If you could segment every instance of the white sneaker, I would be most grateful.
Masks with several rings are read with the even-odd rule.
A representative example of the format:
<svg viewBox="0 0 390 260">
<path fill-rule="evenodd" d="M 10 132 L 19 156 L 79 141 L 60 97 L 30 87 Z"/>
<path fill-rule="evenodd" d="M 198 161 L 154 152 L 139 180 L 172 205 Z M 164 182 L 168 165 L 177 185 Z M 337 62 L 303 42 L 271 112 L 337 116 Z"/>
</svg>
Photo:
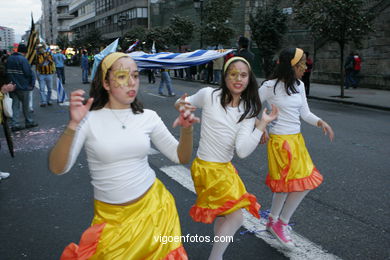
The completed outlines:
<svg viewBox="0 0 390 260">
<path fill-rule="evenodd" d="M 10 175 L 10 173 L 4 172 L 0 172 L 0 179 L 5 179 L 9 177 Z"/>
</svg>

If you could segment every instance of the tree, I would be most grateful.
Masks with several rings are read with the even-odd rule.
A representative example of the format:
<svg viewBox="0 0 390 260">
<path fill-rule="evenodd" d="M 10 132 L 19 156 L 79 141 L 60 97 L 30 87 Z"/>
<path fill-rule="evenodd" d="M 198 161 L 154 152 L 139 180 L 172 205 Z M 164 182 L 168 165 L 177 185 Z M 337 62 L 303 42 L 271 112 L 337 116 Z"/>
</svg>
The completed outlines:
<svg viewBox="0 0 390 260">
<path fill-rule="evenodd" d="M 163 49 L 165 49 L 165 47 L 169 47 L 170 39 L 172 35 L 170 28 L 166 27 L 154 27 L 148 31 L 146 35 L 146 47 L 149 49 L 153 48 L 152 47 L 153 41 L 155 42 L 157 51 L 159 51 Z"/>
<path fill-rule="evenodd" d="M 256 43 L 258 48 L 260 52 L 261 59 L 260 60 L 261 67 L 266 77 L 270 75 L 274 67 L 274 57 L 277 51 L 279 51 L 282 46 L 284 34 L 287 32 L 287 15 L 282 12 L 277 3 L 279 1 L 273 1 L 267 6 L 259 6 L 256 11 L 255 14 L 250 16 L 249 24 L 252 32 L 252 37 Z"/>
<path fill-rule="evenodd" d="M 129 31 L 128 30 L 125 34 L 121 42 L 121 46 L 122 50 L 126 50 L 137 40 L 139 40 L 141 43 L 145 41 L 146 39 L 147 30 L 143 27 L 139 26 L 134 26 L 136 27 L 132 27 Z"/>
<path fill-rule="evenodd" d="M 70 42 L 67 35 L 63 34 L 65 35 L 59 35 L 57 38 L 56 43 L 59 47 L 60 49 L 65 50 L 68 46 L 69 48 Z"/>
<path fill-rule="evenodd" d="M 170 22 L 169 29 L 171 34 L 172 34 L 170 38 L 170 43 L 173 45 L 178 46 L 179 50 L 181 49 L 181 46 L 191 41 L 193 35 L 194 27 L 194 23 L 190 20 L 184 17 L 178 15 L 174 15 L 170 20 Z"/>
<path fill-rule="evenodd" d="M 82 46 L 79 47 L 85 47 L 88 51 L 92 51 L 94 49 L 99 48 L 102 44 L 103 46 L 104 41 L 101 34 L 100 30 L 96 29 L 94 29 L 88 32 L 88 34 L 84 37 L 82 39 Z"/>
<path fill-rule="evenodd" d="M 373 14 L 365 13 L 364 9 L 364 1 L 360 0 L 324 0 L 310 1 L 300 0 L 295 3 L 294 10 L 296 10 L 295 15 L 296 20 L 308 26 L 312 34 L 315 39 L 323 39 L 329 42 L 335 42 L 339 45 L 340 51 L 340 97 L 344 99 L 344 71 L 343 67 L 344 59 L 344 52 L 345 46 L 351 42 L 360 45 L 362 38 L 369 32 L 373 30 L 370 22 Z"/>
<path fill-rule="evenodd" d="M 234 5 L 234 1 L 230 0 L 211 0 L 207 2 L 203 11 L 202 18 L 203 21 L 200 30 L 203 39 L 206 44 L 218 47 L 219 44 L 225 45 L 229 45 L 231 39 L 235 32 L 229 25 L 229 20 L 232 16 L 232 12 Z"/>
</svg>

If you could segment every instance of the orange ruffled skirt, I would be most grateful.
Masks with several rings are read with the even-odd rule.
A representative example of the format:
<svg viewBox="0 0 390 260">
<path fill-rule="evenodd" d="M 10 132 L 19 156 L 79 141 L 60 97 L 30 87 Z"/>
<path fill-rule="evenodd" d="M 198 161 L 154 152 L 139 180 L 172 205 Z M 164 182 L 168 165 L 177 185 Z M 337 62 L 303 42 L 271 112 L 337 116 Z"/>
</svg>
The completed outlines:
<svg viewBox="0 0 390 260">
<path fill-rule="evenodd" d="M 79 245 L 72 243 L 65 249 L 60 260 L 87 259 L 125 260 L 134 259 L 188 259 L 187 255 L 179 239 L 168 242 L 164 240 L 164 236 L 181 237 L 181 231 L 179 219 L 174 199 L 170 193 L 160 181 L 157 179 L 145 196 L 132 204 L 124 206 L 108 204 L 100 201 L 95 200 L 95 213 L 91 227 L 84 232 L 80 241 Z"/>
<path fill-rule="evenodd" d="M 239 209 L 244 208 L 254 216 L 260 218 L 259 213 L 260 205 L 257 201 L 255 196 L 247 192 L 245 187 L 235 168 L 231 162 L 223 163 L 205 161 L 198 158 L 196 158 L 192 164 L 191 173 L 197 195 L 196 203 L 190 210 L 190 215 L 195 222 L 212 223 L 217 216 L 227 215 Z"/>
<path fill-rule="evenodd" d="M 268 185 L 272 192 L 291 192 L 309 190 L 315 189 L 317 187 L 322 183 L 323 177 L 315 167 L 307 150 L 304 139 L 301 133 L 297 134 L 287 135 L 270 135 L 270 139 L 268 143 L 268 156 L 269 172 L 265 182 Z"/>
</svg>

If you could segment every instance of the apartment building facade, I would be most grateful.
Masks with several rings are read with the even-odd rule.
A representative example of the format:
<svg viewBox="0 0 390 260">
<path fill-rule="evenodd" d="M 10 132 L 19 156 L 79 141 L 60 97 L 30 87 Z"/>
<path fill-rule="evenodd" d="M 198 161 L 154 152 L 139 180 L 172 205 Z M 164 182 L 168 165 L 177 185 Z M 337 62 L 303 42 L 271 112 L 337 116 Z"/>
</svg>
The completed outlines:
<svg viewBox="0 0 390 260">
<path fill-rule="evenodd" d="M 2 26 L 0 26 L 0 50 L 4 50 L 11 51 L 15 42 L 15 33 L 14 29 Z"/>
<path fill-rule="evenodd" d="M 41 26 L 42 24 L 41 32 L 41 36 L 44 41 L 48 44 L 55 44 L 59 36 L 65 36 L 70 38 L 72 34 L 70 27 L 71 20 L 75 17 L 69 13 L 69 6 L 72 0 L 41 0 L 42 4 L 42 9 Z"/>
</svg>

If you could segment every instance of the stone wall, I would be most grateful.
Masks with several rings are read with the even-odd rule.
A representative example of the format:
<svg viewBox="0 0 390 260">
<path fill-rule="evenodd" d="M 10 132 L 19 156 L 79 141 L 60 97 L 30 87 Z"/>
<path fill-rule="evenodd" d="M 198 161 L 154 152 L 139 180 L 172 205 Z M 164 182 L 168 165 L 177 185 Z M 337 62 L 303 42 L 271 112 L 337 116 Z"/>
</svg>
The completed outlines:
<svg viewBox="0 0 390 260">
<path fill-rule="evenodd" d="M 376 16 L 372 23 L 375 31 L 369 34 L 363 39 L 361 48 L 359 48 L 352 43 L 346 46 L 344 52 L 344 62 L 350 51 L 357 51 L 362 59 L 362 69 L 360 73 L 360 85 L 366 87 L 373 88 L 386 89 L 390 90 L 390 6 L 388 2 L 384 1 L 370 1 L 374 4 L 378 5 Z M 300 29 L 292 24 L 290 31 L 286 36 L 285 41 L 285 46 L 298 46 L 309 51 L 315 62 L 312 75 L 312 80 L 316 82 L 322 83 L 339 84 L 340 80 L 340 49 L 337 43 L 327 43 L 315 51 L 314 48 L 314 42 L 308 31 Z"/>
</svg>

